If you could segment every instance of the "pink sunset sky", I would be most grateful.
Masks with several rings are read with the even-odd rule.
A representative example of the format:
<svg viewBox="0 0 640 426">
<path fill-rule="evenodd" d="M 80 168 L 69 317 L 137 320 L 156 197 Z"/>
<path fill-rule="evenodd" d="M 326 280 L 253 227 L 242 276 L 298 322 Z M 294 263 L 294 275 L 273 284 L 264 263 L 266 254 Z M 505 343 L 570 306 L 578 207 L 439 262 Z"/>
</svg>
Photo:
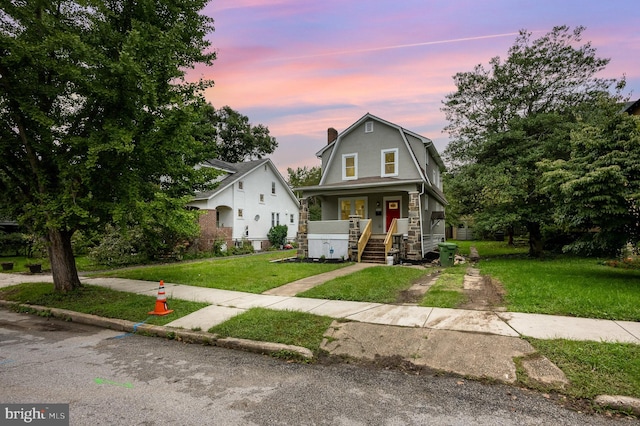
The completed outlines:
<svg viewBox="0 0 640 426">
<path fill-rule="evenodd" d="M 203 12 L 215 20 L 215 32 L 209 36 L 218 56 L 213 66 L 190 71 L 190 78 L 204 77 L 215 80 L 215 86 L 206 92 L 206 98 L 217 108 L 227 105 L 249 117 L 251 124 L 265 124 L 280 145 L 270 157 L 286 178 L 286 167 L 317 166 L 319 162 L 315 155 L 327 142 L 327 127 L 335 127 L 340 133 L 368 112 L 432 139 L 441 154 L 446 147 L 449 136 L 442 132 L 447 123 L 440 109 L 445 95 L 454 91 L 453 76 L 458 72 L 471 71 L 476 64 L 486 65 L 491 57 L 504 57 L 522 28 L 533 32 L 536 39 L 558 25 L 586 26 L 582 42 L 591 41 L 600 57 L 612 59 L 601 77 L 628 78 L 626 93 L 634 99 L 640 98 L 640 9 L 636 0 L 366 0 L 212 0 Z"/>
</svg>

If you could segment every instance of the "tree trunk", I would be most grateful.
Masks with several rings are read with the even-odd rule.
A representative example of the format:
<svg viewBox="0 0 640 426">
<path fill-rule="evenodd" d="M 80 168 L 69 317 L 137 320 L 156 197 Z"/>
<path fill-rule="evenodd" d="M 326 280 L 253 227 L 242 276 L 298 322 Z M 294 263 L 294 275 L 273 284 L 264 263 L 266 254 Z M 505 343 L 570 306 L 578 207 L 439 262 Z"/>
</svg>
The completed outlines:
<svg viewBox="0 0 640 426">
<path fill-rule="evenodd" d="M 543 257 L 543 245 L 542 236 L 540 228 L 540 224 L 536 222 L 530 222 L 526 224 L 529 234 L 529 257 L 539 258 Z"/>
<path fill-rule="evenodd" d="M 508 245 L 510 246 L 514 246 L 514 230 L 513 226 L 509 226 L 507 227 L 508 237 Z"/>
<path fill-rule="evenodd" d="M 72 232 L 55 229 L 50 229 L 48 235 L 48 243 L 47 247 L 51 266 L 54 284 L 54 290 L 57 292 L 69 292 L 81 286 L 77 271 L 71 243 Z"/>
</svg>

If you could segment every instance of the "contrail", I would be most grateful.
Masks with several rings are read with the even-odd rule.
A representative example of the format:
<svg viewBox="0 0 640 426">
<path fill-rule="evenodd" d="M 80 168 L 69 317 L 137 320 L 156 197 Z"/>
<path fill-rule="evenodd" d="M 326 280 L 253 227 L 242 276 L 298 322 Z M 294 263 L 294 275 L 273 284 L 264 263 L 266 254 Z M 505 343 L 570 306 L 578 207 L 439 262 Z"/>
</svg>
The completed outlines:
<svg viewBox="0 0 640 426">
<path fill-rule="evenodd" d="M 494 38 L 518 35 L 520 32 L 513 32 L 511 33 L 497 34 L 453 39 L 405 44 L 389 46 L 376 47 L 363 49 L 357 49 L 324 53 L 278 58 L 271 59 L 270 61 L 277 61 L 297 59 L 303 59 L 328 56 L 344 55 L 351 54 L 371 52 L 404 48 L 433 45 L 471 41 Z"/>
</svg>

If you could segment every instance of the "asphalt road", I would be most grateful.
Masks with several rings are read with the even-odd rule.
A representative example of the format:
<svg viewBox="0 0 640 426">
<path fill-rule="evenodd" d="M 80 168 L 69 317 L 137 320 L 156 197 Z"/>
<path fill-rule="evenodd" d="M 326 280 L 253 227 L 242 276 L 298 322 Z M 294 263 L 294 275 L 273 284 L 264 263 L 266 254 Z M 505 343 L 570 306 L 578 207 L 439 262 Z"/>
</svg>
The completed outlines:
<svg viewBox="0 0 640 426">
<path fill-rule="evenodd" d="M 628 419 L 617 420 L 598 415 L 583 414 L 561 407 L 559 403 L 536 393 L 505 385 L 487 384 L 460 379 L 343 364 L 298 364 L 235 350 L 187 344 L 156 338 L 127 334 L 63 321 L 15 313 L 0 308 L 0 403 L 69 403 L 71 425 L 411 425 L 593 425 L 632 424 Z"/>
</svg>

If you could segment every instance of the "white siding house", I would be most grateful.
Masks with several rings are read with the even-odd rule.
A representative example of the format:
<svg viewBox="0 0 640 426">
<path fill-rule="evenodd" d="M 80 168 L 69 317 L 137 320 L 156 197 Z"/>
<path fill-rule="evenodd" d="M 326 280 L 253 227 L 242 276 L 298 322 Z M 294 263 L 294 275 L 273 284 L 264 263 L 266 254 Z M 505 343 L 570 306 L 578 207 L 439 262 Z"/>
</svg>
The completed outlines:
<svg viewBox="0 0 640 426">
<path fill-rule="evenodd" d="M 256 251 L 264 249 L 268 246 L 267 234 L 273 225 L 288 225 L 288 240 L 295 241 L 299 217 L 299 203 L 296 197 L 270 159 L 262 159 L 238 163 L 228 163 L 217 160 L 211 160 L 201 166 L 216 168 L 222 172 L 217 189 L 197 194 L 189 206 L 206 211 L 200 222 L 202 232 L 200 244 L 209 245 L 217 238 L 224 238 L 228 244 L 237 244 L 243 241 L 250 241 Z"/>
</svg>

